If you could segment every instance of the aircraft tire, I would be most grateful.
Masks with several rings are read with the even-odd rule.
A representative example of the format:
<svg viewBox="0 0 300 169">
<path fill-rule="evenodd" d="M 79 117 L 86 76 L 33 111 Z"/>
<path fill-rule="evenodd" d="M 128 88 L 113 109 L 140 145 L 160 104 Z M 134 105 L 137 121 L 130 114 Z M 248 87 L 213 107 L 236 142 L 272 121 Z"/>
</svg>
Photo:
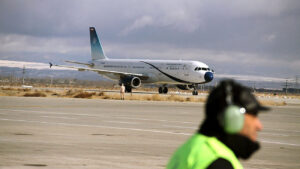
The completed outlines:
<svg viewBox="0 0 300 169">
<path fill-rule="evenodd" d="M 163 93 L 166 94 L 168 93 L 168 88 L 166 87 L 163 88 Z"/>
<path fill-rule="evenodd" d="M 127 93 L 131 93 L 132 91 L 132 87 L 130 86 L 125 86 L 125 92 Z"/>
<path fill-rule="evenodd" d="M 159 94 L 163 93 L 163 88 L 161 87 L 160 86 L 158 90 Z"/>
</svg>

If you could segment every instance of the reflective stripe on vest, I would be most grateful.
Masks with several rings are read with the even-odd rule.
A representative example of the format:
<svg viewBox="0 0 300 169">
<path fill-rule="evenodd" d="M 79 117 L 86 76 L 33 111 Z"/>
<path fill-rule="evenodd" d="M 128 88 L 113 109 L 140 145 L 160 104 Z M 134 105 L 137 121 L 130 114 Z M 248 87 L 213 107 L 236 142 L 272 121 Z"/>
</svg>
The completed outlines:
<svg viewBox="0 0 300 169">
<path fill-rule="evenodd" d="M 231 149 L 230 149 L 224 144 L 215 137 L 208 137 L 204 135 L 199 134 L 195 134 L 180 147 L 179 147 L 170 160 L 167 166 L 167 169 L 205 169 L 216 160 L 219 158 L 223 158 L 230 162 L 234 169 L 242 169 L 242 166 Z"/>
</svg>

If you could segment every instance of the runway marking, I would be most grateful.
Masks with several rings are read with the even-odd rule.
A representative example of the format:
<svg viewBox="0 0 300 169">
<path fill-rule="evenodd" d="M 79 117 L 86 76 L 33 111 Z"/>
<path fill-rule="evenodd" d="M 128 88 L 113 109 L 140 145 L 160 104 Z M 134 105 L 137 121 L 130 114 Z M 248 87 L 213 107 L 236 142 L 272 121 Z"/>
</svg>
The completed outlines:
<svg viewBox="0 0 300 169">
<path fill-rule="evenodd" d="M 280 129 L 266 128 L 264 129 L 269 130 L 278 131 L 291 132 L 295 132 L 300 133 L 300 131 L 292 130 Z"/>
<path fill-rule="evenodd" d="M 109 117 L 111 116 L 95 115 L 84 114 L 68 113 L 64 113 L 50 112 L 42 111 L 28 110 L 12 109 L 0 109 L 1 110 L 10 111 L 21 112 L 30 113 L 47 114 L 65 115 L 67 115 L 81 116 L 94 117 Z M 151 121 L 168 122 L 180 123 L 189 124 L 195 124 L 192 122 L 176 121 L 163 120 L 155 119 L 151 119 L 137 118 L 114 116 L 114 118 L 127 119 L 136 120 Z"/>
<path fill-rule="evenodd" d="M 190 136 L 194 133 L 189 133 L 171 132 L 167 131 L 153 130 L 144 129 L 132 128 L 127 128 L 115 127 L 109 126 L 91 125 L 83 125 L 79 124 L 61 123 L 52 122 L 36 121 L 20 120 L 12 119 L 0 119 L 0 120 L 5 121 L 25 122 L 32 123 L 49 124 L 61 125 L 68 126 L 88 127 L 106 128 L 115 129 L 125 130 L 140 131 L 146 132 L 159 133 L 169 134 L 180 135 L 186 135 Z M 300 146 L 299 144 L 285 143 L 281 142 L 277 142 L 265 140 L 261 140 L 261 142 L 275 144 L 287 145 L 291 146 L 295 146 L 299 147 Z"/>
<path fill-rule="evenodd" d="M 262 134 L 263 134 L 277 136 L 286 136 L 286 137 L 291 135 L 281 134 L 273 133 L 263 132 L 259 133 Z"/>
<path fill-rule="evenodd" d="M 61 123 L 53 122 L 35 121 L 24 120 L 8 119 L 0 119 L 0 120 L 5 121 L 25 122 L 30 123 L 50 124 L 59 125 L 69 126 L 84 127 L 91 127 L 104 128 L 115 129 L 124 130 L 141 131 L 145 132 L 160 133 L 168 134 L 181 135 L 192 135 L 192 133 L 188 133 L 174 132 L 164 131 L 156 130 L 142 129 L 134 128 L 130 128 L 114 127 L 110 126 L 92 125 L 77 124 L 67 123 Z"/>
<path fill-rule="evenodd" d="M 47 133 L 42 135 L 53 136 L 59 136 L 70 137 L 79 136 L 77 135 L 63 134 L 55 134 Z"/>
<path fill-rule="evenodd" d="M 10 109 L 0 109 L 1 110 L 10 111 L 21 112 L 32 113 L 45 114 L 49 114 L 64 115 L 74 115 L 81 116 L 96 117 L 104 117 L 102 116 L 97 115 L 81 114 L 65 113 L 49 112 L 43 111 L 27 110 L 22 110 L 14 109 L 16 110 Z"/>
<path fill-rule="evenodd" d="M 40 117 L 53 118 L 66 119 L 77 119 L 75 118 L 62 117 L 48 116 L 42 116 Z"/>
<path fill-rule="evenodd" d="M 8 139 L 0 138 L 0 142 L 6 142 L 13 143 L 11 142 L 20 143 L 45 143 L 45 141 L 41 140 L 41 141 L 33 139 L 15 139 L 17 138 L 12 139 Z M 60 143 L 59 144 L 59 145 L 68 146 L 74 146 L 74 144 Z"/>
<path fill-rule="evenodd" d="M 272 114 L 272 116 L 283 117 L 287 117 L 296 118 L 300 118 L 300 116 L 298 115 L 282 114 Z"/>
<path fill-rule="evenodd" d="M 131 124 L 140 124 L 138 123 L 133 122 L 129 122 L 115 121 L 103 121 L 105 122 L 114 123 L 118 123 Z"/>
<path fill-rule="evenodd" d="M 279 144 L 284 145 L 295 146 L 299 147 L 300 145 L 300 144 L 286 143 L 281 142 L 277 142 L 265 140 L 259 140 L 262 142 L 266 143 Z"/>
<path fill-rule="evenodd" d="M 179 128 L 193 129 L 198 129 L 194 127 L 189 127 L 179 126 L 165 125 L 162 126 L 166 127 Z"/>
<path fill-rule="evenodd" d="M 129 119 L 135 120 L 150 121 L 154 121 L 167 122 L 171 122 L 182 123 L 186 124 L 187 123 L 193 124 L 193 122 L 189 122 L 179 121 L 174 121 L 164 120 L 152 119 L 138 118 L 124 117 L 116 116 L 116 118 Z"/>
<path fill-rule="evenodd" d="M 48 124 L 55 125 L 71 126 L 82 127 L 91 127 L 104 128 L 113 129 L 126 130 L 139 131 L 146 132 L 159 133 L 168 134 L 181 135 L 185 135 L 190 136 L 194 134 L 192 133 L 173 132 L 167 131 L 153 130 L 143 129 L 134 128 L 130 128 L 114 127 L 110 126 L 92 125 L 77 124 L 67 123 L 61 123 L 53 122 L 35 121 L 22 120 L 10 119 L 0 119 L 0 120 L 5 121 L 23 122 L 30 123 Z M 300 146 L 299 144 L 295 144 L 282 142 L 277 142 L 265 140 L 262 139 L 261 142 L 267 143 L 284 145 L 295 146 L 299 147 Z"/>
</svg>

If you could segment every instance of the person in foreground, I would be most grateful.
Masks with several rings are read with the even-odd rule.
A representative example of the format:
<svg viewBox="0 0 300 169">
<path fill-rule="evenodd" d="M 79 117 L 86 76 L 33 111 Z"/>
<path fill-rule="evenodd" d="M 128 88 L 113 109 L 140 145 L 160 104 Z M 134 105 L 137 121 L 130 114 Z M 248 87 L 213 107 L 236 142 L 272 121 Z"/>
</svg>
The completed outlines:
<svg viewBox="0 0 300 169">
<path fill-rule="evenodd" d="M 224 80 L 215 88 L 211 92 L 207 99 L 205 113 L 205 118 L 198 131 L 186 141 L 183 145 L 178 148 L 171 158 L 167 166 L 167 169 L 239 169 L 243 168 L 238 158 L 247 159 L 260 147 L 257 141 L 257 132 L 262 130 L 263 126 L 258 118 L 258 112 L 269 110 L 269 108 L 261 106 L 249 89 L 231 80 Z"/>
</svg>

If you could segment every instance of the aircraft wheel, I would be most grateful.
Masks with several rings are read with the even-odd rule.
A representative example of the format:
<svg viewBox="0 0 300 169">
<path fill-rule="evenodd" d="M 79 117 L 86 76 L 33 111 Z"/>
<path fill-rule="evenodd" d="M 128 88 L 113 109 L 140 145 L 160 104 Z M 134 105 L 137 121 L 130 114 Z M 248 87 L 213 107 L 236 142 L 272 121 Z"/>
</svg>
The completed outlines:
<svg viewBox="0 0 300 169">
<path fill-rule="evenodd" d="M 130 93 L 132 92 L 132 87 L 130 86 L 125 86 L 125 92 Z"/>
<path fill-rule="evenodd" d="M 158 90 L 159 94 L 163 93 L 163 88 L 161 87 L 160 86 Z"/>
<path fill-rule="evenodd" d="M 163 93 L 166 94 L 168 93 L 168 88 L 166 87 L 163 88 Z"/>
</svg>

